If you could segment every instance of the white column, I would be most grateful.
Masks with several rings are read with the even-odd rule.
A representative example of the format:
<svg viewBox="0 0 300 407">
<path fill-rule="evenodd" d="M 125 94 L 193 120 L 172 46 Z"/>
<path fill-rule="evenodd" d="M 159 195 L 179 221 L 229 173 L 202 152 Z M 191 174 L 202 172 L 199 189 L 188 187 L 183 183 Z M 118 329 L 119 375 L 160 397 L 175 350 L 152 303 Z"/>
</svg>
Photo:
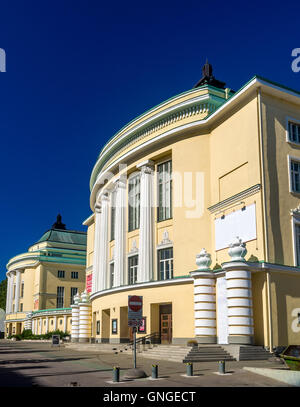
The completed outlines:
<svg viewBox="0 0 300 407">
<path fill-rule="evenodd" d="M 89 342 L 89 341 L 91 337 L 91 321 L 92 317 L 91 312 L 91 305 L 89 301 L 89 297 L 85 290 L 81 296 L 81 300 L 79 303 L 79 342 Z"/>
<path fill-rule="evenodd" d="M 13 290 L 14 284 L 13 282 L 14 278 L 14 274 L 12 271 L 10 274 L 10 279 L 9 296 L 8 304 L 9 308 L 9 313 L 12 313 L 13 311 Z"/>
<path fill-rule="evenodd" d="M 35 334 L 35 321 L 33 318 L 32 323 L 32 333 Z"/>
<path fill-rule="evenodd" d="M 154 163 L 150 160 L 141 163 L 136 167 L 141 169 L 140 192 L 141 195 L 140 200 L 140 226 L 139 249 L 139 261 L 137 281 L 140 282 L 150 281 L 153 277 L 153 235 L 154 219 L 153 212 L 154 208 L 153 181 L 154 177 L 153 173 Z"/>
<path fill-rule="evenodd" d="M 42 318 L 39 318 L 39 334 L 42 334 Z"/>
<path fill-rule="evenodd" d="M 71 341 L 74 342 L 78 342 L 79 338 L 79 307 L 78 303 L 80 298 L 78 292 L 74 297 L 74 304 L 71 305 L 72 311 L 72 315 L 71 334 Z"/>
<path fill-rule="evenodd" d="M 100 198 L 101 204 L 100 232 L 99 259 L 100 259 L 99 264 L 98 287 L 97 291 L 101 291 L 107 289 L 107 280 L 108 258 L 108 226 L 109 204 L 109 199 L 106 191 L 104 191 Z"/>
<path fill-rule="evenodd" d="M 115 237 L 114 260 L 114 287 L 124 285 L 125 277 L 125 254 L 126 232 L 125 228 L 126 216 L 126 179 L 120 179 L 116 181 L 116 207 L 115 212 Z"/>
<path fill-rule="evenodd" d="M 57 328 L 57 316 L 54 316 L 54 332 Z"/>
<path fill-rule="evenodd" d="M 7 273 L 7 289 L 6 306 L 6 314 L 10 313 L 10 294 L 12 282 L 12 278 L 10 274 L 11 273 Z"/>
<path fill-rule="evenodd" d="M 19 307 L 20 289 L 21 271 L 18 270 L 16 273 L 16 282 L 15 299 L 15 304 L 14 311 L 15 313 L 19 311 Z"/>
<path fill-rule="evenodd" d="M 198 266 L 198 270 L 190 274 L 194 279 L 194 306 L 195 328 L 195 336 L 199 343 L 216 343 L 216 309 L 215 286 L 215 277 L 213 273 L 209 268 L 211 261 L 211 257 L 204 248 L 196 258 L 196 263 Z"/>
<path fill-rule="evenodd" d="M 63 330 L 65 333 L 67 330 L 67 315 L 64 315 L 64 319 Z"/>
<path fill-rule="evenodd" d="M 47 315 L 46 320 L 46 326 L 45 333 L 48 333 L 49 331 L 49 318 Z"/>
<path fill-rule="evenodd" d="M 222 268 L 226 271 L 227 291 L 228 315 L 228 323 L 229 343 L 242 344 L 253 344 L 254 330 L 252 307 L 251 271 L 248 264 L 245 262 L 244 257 L 247 252 L 245 245 L 242 240 L 237 237 L 235 241 L 230 245 L 229 254 L 232 258 L 232 262 L 223 263 Z"/>
<path fill-rule="evenodd" d="M 94 246 L 93 265 L 92 286 L 92 293 L 96 292 L 98 288 L 99 273 L 100 263 L 100 251 L 101 231 L 100 227 L 101 215 L 101 209 L 100 205 L 96 204 L 95 207 L 95 227 Z"/>
</svg>

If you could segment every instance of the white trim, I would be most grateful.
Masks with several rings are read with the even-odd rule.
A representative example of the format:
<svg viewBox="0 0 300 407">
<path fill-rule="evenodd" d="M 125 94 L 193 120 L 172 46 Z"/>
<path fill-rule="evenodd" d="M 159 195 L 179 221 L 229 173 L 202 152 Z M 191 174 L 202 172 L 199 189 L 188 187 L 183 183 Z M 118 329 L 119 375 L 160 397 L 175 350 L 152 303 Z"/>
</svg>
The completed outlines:
<svg viewBox="0 0 300 407">
<path fill-rule="evenodd" d="M 292 226 L 292 231 L 293 247 L 293 251 L 294 265 L 295 267 L 299 267 L 297 264 L 297 252 L 296 235 L 296 225 L 299 225 L 300 227 L 300 219 L 296 219 L 298 218 L 294 215 L 292 215 L 292 220 L 291 218 Z"/>
<path fill-rule="evenodd" d="M 296 119 L 290 116 L 286 116 L 285 123 L 286 121 L 286 130 L 285 128 L 286 134 L 286 140 L 289 144 L 299 146 L 300 144 L 300 142 L 295 142 L 290 140 L 289 137 L 289 122 L 294 122 L 292 123 L 299 124 L 300 126 L 300 119 Z"/>
<path fill-rule="evenodd" d="M 93 300 L 100 297 L 120 292 L 133 290 L 140 289 L 144 289 L 163 286 L 168 285 L 173 285 L 189 283 L 193 284 L 193 278 L 184 277 L 182 278 L 177 278 L 170 280 L 160 280 L 151 282 L 137 283 L 136 284 L 119 287 L 114 288 L 101 291 L 94 293 L 90 296 L 90 299 Z"/>
<path fill-rule="evenodd" d="M 81 223 L 83 224 L 81 225 L 90 226 L 94 221 L 94 219 L 95 213 L 93 213 Z"/>
<path fill-rule="evenodd" d="M 300 157 L 296 157 L 288 154 L 287 157 L 288 165 L 288 169 L 289 187 L 289 192 L 295 194 L 299 194 L 300 196 L 300 191 L 293 191 L 292 186 L 292 182 L 291 165 L 291 161 L 295 161 L 299 162 L 299 166 L 300 164 Z"/>
</svg>

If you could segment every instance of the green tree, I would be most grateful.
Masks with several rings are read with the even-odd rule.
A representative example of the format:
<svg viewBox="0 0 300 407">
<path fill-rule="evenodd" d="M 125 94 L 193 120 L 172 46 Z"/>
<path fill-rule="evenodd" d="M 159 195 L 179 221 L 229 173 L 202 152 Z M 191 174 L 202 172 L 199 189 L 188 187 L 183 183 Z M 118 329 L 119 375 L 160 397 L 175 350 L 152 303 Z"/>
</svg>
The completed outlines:
<svg viewBox="0 0 300 407">
<path fill-rule="evenodd" d="M 6 302 L 7 284 L 7 279 L 6 279 L 0 282 L 0 308 L 4 309 L 5 311 L 6 307 Z"/>
</svg>

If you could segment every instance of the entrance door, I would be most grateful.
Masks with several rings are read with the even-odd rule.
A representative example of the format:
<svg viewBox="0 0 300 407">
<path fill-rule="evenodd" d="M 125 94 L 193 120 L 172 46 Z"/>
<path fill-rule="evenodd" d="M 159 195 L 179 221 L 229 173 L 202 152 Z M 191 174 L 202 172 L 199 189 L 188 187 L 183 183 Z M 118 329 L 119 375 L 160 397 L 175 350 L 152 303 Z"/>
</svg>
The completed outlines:
<svg viewBox="0 0 300 407">
<path fill-rule="evenodd" d="M 172 339 L 172 314 L 161 314 L 161 343 L 171 343 Z"/>
</svg>

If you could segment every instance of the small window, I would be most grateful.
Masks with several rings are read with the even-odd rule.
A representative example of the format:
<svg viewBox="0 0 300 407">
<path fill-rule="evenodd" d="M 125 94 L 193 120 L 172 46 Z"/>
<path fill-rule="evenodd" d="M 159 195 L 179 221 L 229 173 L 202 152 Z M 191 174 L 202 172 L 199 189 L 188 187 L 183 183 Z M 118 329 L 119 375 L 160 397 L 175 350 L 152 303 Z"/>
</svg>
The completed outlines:
<svg viewBox="0 0 300 407">
<path fill-rule="evenodd" d="M 138 256 L 130 256 L 128 259 L 128 284 L 130 285 L 135 284 L 137 280 L 138 262 Z"/>
<path fill-rule="evenodd" d="M 300 144 L 300 124 L 295 123 L 290 121 L 288 124 L 288 135 L 289 141 L 295 143 Z"/>
<path fill-rule="evenodd" d="M 114 263 L 111 263 L 110 266 L 110 287 L 111 289 L 114 285 Z"/>
<path fill-rule="evenodd" d="M 173 277 L 173 248 L 171 247 L 172 248 L 163 249 L 158 251 L 158 264 L 159 280 L 163 280 L 172 279 Z"/>
<path fill-rule="evenodd" d="M 291 169 L 290 167 L 291 175 L 291 188 L 293 192 L 300 192 L 300 161 L 297 161 L 291 160 Z"/>
<path fill-rule="evenodd" d="M 78 279 L 78 272 L 76 271 L 72 271 L 71 274 L 71 278 L 74 279 Z"/>
<path fill-rule="evenodd" d="M 117 319 L 112 319 L 112 334 L 117 334 Z"/>
<path fill-rule="evenodd" d="M 23 298 L 24 294 L 24 282 L 22 282 L 21 287 L 20 299 L 21 298 Z"/>
<path fill-rule="evenodd" d="M 60 325 L 62 325 L 63 321 L 64 320 L 60 319 Z"/>
<path fill-rule="evenodd" d="M 99 335 L 100 335 L 100 321 L 97 321 L 96 326 L 96 334 Z"/>
<path fill-rule="evenodd" d="M 51 325 L 53 325 L 53 320 L 51 320 Z"/>
<path fill-rule="evenodd" d="M 23 303 L 20 303 L 20 312 L 24 311 L 23 310 Z"/>
<path fill-rule="evenodd" d="M 65 271 L 61 270 L 58 270 L 58 278 L 65 278 Z"/>
</svg>

